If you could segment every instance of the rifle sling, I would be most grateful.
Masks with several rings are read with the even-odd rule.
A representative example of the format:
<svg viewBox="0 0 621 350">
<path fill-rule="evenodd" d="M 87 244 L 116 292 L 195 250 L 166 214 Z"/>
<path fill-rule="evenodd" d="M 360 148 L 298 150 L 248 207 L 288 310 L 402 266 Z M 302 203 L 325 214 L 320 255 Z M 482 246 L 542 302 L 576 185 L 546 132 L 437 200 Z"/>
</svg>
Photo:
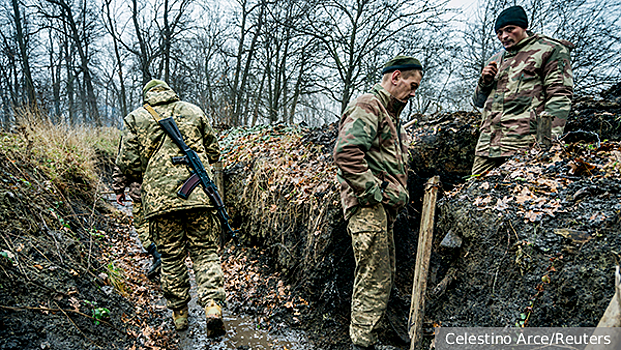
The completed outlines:
<svg viewBox="0 0 621 350">
<path fill-rule="evenodd" d="M 199 183 L 198 178 L 199 177 L 194 174 L 188 178 L 179 190 L 177 194 L 184 199 L 188 198 L 190 194 Z M 146 102 L 143 106 L 151 115 L 156 122 L 161 126 L 160 121 L 164 119 L 155 110 L 152 106 L 147 103 Z M 179 158 L 185 158 L 187 164 L 187 154 L 182 157 L 176 157 Z M 167 135 L 168 133 L 164 127 L 161 127 Z M 175 163 L 174 160 L 175 157 L 173 157 L 173 163 Z M 183 163 L 180 162 L 176 164 Z M 183 149 L 180 150 L 183 152 Z"/>
<path fill-rule="evenodd" d="M 143 106 L 151 115 L 154 119 L 159 125 L 159 121 L 163 119 L 155 110 L 154 108 L 147 103 L 146 102 Z"/>
</svg>

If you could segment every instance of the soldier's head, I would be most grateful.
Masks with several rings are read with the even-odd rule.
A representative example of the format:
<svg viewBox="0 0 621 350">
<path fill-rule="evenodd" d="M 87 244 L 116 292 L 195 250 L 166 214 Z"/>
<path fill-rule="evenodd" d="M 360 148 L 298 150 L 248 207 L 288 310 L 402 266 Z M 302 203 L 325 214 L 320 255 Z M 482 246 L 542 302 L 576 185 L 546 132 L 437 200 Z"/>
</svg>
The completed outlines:
<svg viewBox="0 0 621 350">
<path fill-rule="evenodd" d="M 391 95 L 400 101 L 407 102 L 411 96 L 413 97 L 420 84 L 423 74 L 423 68 L 419 60 L 412 57 L 404 56 L 397 56 L 385 64 L 382 72 L 383 76 L 381 84 L 383 88 L 387 90 Z"/>
<path fill-rule="evenodd" d="M 161 80 L 153 79 L 152 79 L 144 86 L 143 91 L 143 99 L 146 99 L 146 96 L 147 92 L 157 87 L 162 87 L 166 89 L 170 89 L 169 85 L 165 82 Z"/>
<path fill-rule="evenodd" d="M 502 11 L 497 18 L 494 28 L 498 38 L 501 42 L 505 49 L 509 49 L 527 37 L 528 19 L 525 10 L 520 6 L 512 6 Z"/>
</svg>

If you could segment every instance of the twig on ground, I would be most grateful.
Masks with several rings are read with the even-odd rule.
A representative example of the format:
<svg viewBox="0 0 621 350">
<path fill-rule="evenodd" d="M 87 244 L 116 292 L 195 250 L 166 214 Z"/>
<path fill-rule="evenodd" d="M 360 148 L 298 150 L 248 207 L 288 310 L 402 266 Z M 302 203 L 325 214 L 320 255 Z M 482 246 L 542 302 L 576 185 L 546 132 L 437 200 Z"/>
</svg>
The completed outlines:
<svg viewBox="0 0 621 350">
<path fill-rule="evenodd" d="M 16 260 L 18 269 L 20 270 L 22 274 L 26 279 L 30 281 L 31 280 L 29 276 L 25 273 L 25 271 L 19 263 L 19 259 L 17 254 L 15 254 L 14 244 L 13 246 L 12 241 L 11 239 L 7 240 L 7 238 L 4 234 L 0 234 L 7 245 L 11 252 L 14 256 L 15 260 Z M 11 241 L 11 243 L 8 242 Z"/>
<path fill-rule="evenodd" d="M 47 225 L 43 216 L 39 212 L 40 219 L 41 217 L 42 222 L 47 234 L 52 237 L 53 240 L 57 249 L 57 254 L 62 264 L 64 264 L 63 258 L 61 253 L 62 251 L 54 235 Z"/>
<path fill-rule="evenodd" d="M 68 315 L 64 310 L 59 308 L 58 304 L 55 301 L 54 303 L 58 309 L 59 310 L 64 314 L 67 318 L 75 327 L 88 341 L 94 345 L 99 348 L 103 348 L 102 347 L 89 338 L 75 323 Z"/>
<path fill-rule="evenodd" d="M 0 305 L 0 309 L 3 309 L 17 311 L 24 311 L 29 310 L 34 311 L 63 312 L 69 312 L 74 313 L 79 315 L 102 323 L 123 334 L 131 336 L 135 338 L 132 334 L 121 330 L 116 327 L 112 324 L 106 321 L 90 316 L 79 311 L 66 309 L 56 309 L 40 307 L 26 307 L 28 306 L 20 307 L 15 307 Z"/>
</svg>

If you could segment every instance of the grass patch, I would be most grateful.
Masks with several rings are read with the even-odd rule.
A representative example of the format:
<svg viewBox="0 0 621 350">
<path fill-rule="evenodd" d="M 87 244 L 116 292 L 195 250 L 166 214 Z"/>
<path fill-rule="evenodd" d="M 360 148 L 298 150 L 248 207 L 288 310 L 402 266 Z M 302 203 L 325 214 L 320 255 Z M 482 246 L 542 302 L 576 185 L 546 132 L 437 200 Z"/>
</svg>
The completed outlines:
<svg viewBox="0 0 621 350">
<path fill-rule="evenodd" d="M 15 132 L 2 134 L 0 138 L 0 151 L 7 151 L 18 154 L 37 165 L 37 170 L 44 172 L 53 183 L 61 188 L 77 183 L 91 187 L 98 182 L 98 178 L 96 166 L 97 156 L 102 155 L 115 157 L 121 132 L 115 128 L 97 128 L 85 125 L 71 126 L 63 123 L 57 124 L 52 123 L 48 117 L 39 112 L 25 108 L 16 110 L 16 125 Z"/>
</svg>

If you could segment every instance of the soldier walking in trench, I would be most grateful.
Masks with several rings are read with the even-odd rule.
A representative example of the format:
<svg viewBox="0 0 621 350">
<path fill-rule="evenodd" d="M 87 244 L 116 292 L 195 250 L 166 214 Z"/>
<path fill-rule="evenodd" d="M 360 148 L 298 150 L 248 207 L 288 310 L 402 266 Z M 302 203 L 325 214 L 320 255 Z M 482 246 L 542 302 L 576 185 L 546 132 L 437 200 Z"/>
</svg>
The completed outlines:
<svg viewBox="0 0 621 350">
<path fill-rule="evenodd" d="M 129 181 L 142 182 L 142 200 L 144 217 L 148 220 L 154 240 L 162 259 L 161 283 L 168 308 L 172 310 L 175 327 L 179 331 L 188 329 L 188 308 L 190 284 L 188 273 L 184 261 L 189 252 L 194 268 L 197 285 L 198 303 L 204 307 L 207 321 L 207 336 L 216 336 L 224 333 L 224 324 L 222 318 L 222 308 L 225 298 L 222 269 L 217 251 L 217 240 L 220 230 L 220 225 L 215 215 L 215 210 L 206 193 L 200 190 L 192 191 L 187 200 L 177 196 L 177 190 L 191 174 L 188 165 L 174 160 L 182 158 L 183 153 L 158 123 L 159 118 L 173 117 L 186 144 L 197 153 L 210 176 L 211 170 L 208 164 L 217 162 L 220 154 L 216 136 L 205 113 L 197 106 L 180 100 L 176 93 L 162 80 L 150 80 L 143 89 L 144 106 L 133 111 L 124 118 L 124 128 L 116 164 Z"/>
<path fill-rule="evenodd" d="M 490 58 L 483 70 L 473 97 L 474 106 L 483 108 L 479 139 L 476 148 L 472 174 L 480 174 L 499 166 L 518 151 L 527 149 L 536 141 L 537 121 L 541 118 L 552 118 L 552 138 L 561 136 L 570 110 L 573 91 L 573 79 L 570 61 L 570 51 L 574 46 L 567 41 L 555 39 L 529 32 L 527 15 L 521 6 L 513 6 L 502 11 L 496 21 L 494 28 L 498 38 L 502 43 L 504 50 Z"/>
<path fill-rule="evenodd" d="M 142 208 L 141 193 L 141 184 L 137 182 L 129 182 L 126 176 L 123 175 L 118 167 L 115 167 L 112 177 L 113 179 L 112 187 L 115 194 L 117 204 L 123 206 L 125 199 L 125 189 L 129 188 L 128 194 L 133 203 L 132 209 L 133 221 L 134 227 L 137 233 L 143 248 L 154 258 L 151 266 L 145 275 L 151 280 L 155 280 L 160 273 L 161 267 L 161 257 L 152 240 L 150 233 L 149 226 L 144 217 Z"/>
<path fill-rule="evenodd" d="M 395 251 L 393 235 L 393 224 L 398 213 L 410 200 L 407 188 L 408 154 L 407 135 L 401 126 L 400 115 L 410 97 L 414 96 L 422 78 L 423 70 L 419 61 L 412 57 L 398 56 L 384 64 L 382 81 L 374 86 L 370 92 L 362 95 L 350 103 L 340 120 L 339 131 L 333 154 L 338 169 L 337 178 L 341 186 L 341 201 L 351 237 L 356 265 L 351 307 L 350 335 L 354 349 L 374 349 L 377 342 L 376 328 L 386 309 L 395 274 Z"/>
</svg>

